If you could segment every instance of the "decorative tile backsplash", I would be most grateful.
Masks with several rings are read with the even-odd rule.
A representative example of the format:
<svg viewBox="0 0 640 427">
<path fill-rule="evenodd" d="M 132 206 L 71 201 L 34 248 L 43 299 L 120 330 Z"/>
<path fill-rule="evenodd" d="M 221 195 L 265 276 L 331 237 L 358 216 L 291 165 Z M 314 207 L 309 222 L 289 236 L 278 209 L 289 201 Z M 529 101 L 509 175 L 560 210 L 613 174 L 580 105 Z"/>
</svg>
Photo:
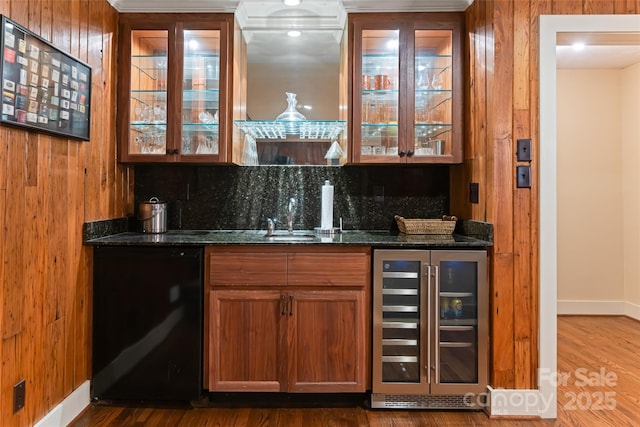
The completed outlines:
<svg viewBox="0 0 640 427">
<path fill-rule="evenodd" d="M 437 165 L 419 166 L 349 166 L 345 167 L 279 166 L 241 167 L 229 166 L 140 165 L 135 167 L 135 206 L 155 196 L 168 203 L 168 229 L 266 229 L 267 218 L 277 218 L 277 229 L 286 229 L 286 206 L 290 196 L 299 199 L 294 221 L 294 229 L 311 229 L 320 226 L 321 185 L 328 179 L 334 186 L 334 219 L 336 228 L 341 217 L 344 229 L 379 230 L 391 229 L 395 226 L 394 215 L 398 214 L 410 218 L 435 218 L 449 213 L 449 167 Z"/>
</svg>

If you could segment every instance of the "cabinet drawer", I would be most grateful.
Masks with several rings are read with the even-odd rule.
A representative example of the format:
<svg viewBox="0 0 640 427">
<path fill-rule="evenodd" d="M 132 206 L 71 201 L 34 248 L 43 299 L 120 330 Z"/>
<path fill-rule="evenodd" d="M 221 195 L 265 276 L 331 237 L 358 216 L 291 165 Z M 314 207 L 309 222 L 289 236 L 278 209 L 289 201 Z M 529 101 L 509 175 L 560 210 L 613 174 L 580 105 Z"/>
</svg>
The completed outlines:
<svg viewBox="0 0 640 427">
<path fill-rule="evenodd" d="M 307 253 L 290 253 L 288 259 L 288 286 L 356 286 L 361 287 L 366 285 L 369 275 L 369 256 L 365 253 L 316 253 L 311 252 Z"/>
<path fill-rule="evenodd" d="M 208 274 L 209 284 L 215 286 L 244 285 L 285 285 L 287 278 L 287 255 L 282 253 L 246 252 L 238 253 L 232 252 L 213 252 L 208 258 L 208 263 L 209 269 Z"/>
</svg>

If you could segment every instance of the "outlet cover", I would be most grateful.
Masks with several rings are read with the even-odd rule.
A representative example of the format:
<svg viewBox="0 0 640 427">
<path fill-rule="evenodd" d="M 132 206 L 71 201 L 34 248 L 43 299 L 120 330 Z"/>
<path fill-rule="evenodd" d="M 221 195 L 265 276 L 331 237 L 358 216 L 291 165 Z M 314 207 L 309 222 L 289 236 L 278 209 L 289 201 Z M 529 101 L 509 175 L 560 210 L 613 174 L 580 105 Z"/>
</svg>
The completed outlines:
<svg viewBox="0 0 640 427">
<path fill-rule="evenodd" d="M 383 203 L 384 201 L 384 186 L 378 185 L 374 186 L 373 187 L 374 201 L 379 203 Z"/>
<path fill-rule="evenodd" d="M 469 202 L 475 204 L 479 203 L 479 183 L 470 183 L 469 194 Z"/>
<path fill-rule="evenodd" d="M 13 412 L 15 413 L 24 407 L 25 403 L 26 385 L 25 380 L 22 381 L 15 385 L 14 386 L 13 401 L 14 399 L 13 406 Z"/>
</svg>

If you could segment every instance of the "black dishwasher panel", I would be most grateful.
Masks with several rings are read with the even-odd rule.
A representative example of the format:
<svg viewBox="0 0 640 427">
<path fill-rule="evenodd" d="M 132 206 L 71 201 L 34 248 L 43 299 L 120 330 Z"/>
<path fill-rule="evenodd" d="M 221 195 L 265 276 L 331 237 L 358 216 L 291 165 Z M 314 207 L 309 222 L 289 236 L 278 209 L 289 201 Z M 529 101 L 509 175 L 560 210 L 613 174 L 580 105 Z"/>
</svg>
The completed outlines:
<svg viewBox="0 0 640 427">
<path fill-rule="evenodd" d="M 203 286 L 203 249 L 198 247 L 96 246 L 94 253 L 92 399 L 97 400 L 178 401 L 198 400 L 202 394 Z"/>
</svg>

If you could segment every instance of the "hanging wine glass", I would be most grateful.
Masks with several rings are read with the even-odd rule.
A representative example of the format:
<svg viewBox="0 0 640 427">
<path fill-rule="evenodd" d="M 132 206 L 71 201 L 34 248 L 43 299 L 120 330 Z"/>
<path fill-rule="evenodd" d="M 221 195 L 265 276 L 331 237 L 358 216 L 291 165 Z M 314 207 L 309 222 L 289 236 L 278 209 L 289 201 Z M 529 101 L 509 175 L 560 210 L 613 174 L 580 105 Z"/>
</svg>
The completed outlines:
<svg viewBox="0 0 640 427">
<path fill-rule="evenodd" d="M 441 72 L 437 73 L 435 73 L 433 77 L 431 87 L 432 85 L 433 90 L 442 90 L 444 82 L 444 80 Z"/>
</svg>

